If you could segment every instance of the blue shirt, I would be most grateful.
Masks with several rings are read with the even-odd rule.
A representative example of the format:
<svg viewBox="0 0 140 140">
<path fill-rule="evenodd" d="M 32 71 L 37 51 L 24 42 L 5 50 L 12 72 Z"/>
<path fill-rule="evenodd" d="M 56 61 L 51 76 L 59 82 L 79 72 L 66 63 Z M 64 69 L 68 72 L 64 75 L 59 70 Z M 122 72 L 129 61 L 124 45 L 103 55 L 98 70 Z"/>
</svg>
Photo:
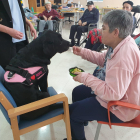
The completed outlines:
<svg viewBox="0 0 140 140">
<path fill-rule="evenodd" d="M 47 10 L 49 14 L 49 12 L 52 10 Z"/>
<path fill-rule="evenodd" d="M 101 80 L 105 81 L 106 73 L 106 67 L 107 59 L 111 59 L 111 55 L 113 52 L 113 50 L 110 46 L 109 48 L 105 58 L 104 66 L 102 67 L 98 66 L 95 70 L 93 74 L 94 76 Z M 92 91 L 91 94 L 94 94 L 94 91 Z"/>
<path fill-rule="evenodd" d="M 19 40 L 19 39 L 12 38 L 12 42 L 14 43 L 19 42 L 26 40 L 25 33 L 24 24 L 21 12 L 18 1 L 16 0 L 8 0 L 11 12 L 13 24 L 13 29 L 14 29 L 23 33 L 23 38 Z"/>
<path fill-rule="evenodd" d="M 98 66 L 95 70 L 93 74 L 93 75 L 101 80 L 105 81 L 106 71 L 106 67 L 107 59 L 111 59 L 111 55 L 113 52 L 113 50 L 110 46 L 109 48 L 106 55 L 104 65 L 103 67 Z"/>
</svg>

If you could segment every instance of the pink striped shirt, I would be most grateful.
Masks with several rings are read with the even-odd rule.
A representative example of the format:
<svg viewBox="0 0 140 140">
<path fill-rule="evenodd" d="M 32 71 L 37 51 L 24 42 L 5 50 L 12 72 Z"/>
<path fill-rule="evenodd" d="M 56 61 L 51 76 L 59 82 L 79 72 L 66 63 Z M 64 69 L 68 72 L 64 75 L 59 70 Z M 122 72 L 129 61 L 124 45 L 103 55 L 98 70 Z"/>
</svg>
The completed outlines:
<svg viewBox="0 0 140 140">
<path fill-rule="evenodd" d="M 85 85 L 91 88 L 97 96 L 96 98 L 103 107 L 107 108 L 107 103 L 110 101 L 117 101 L 117 100 L 130 103 L 135 104 L 140 106 L 140 52 L 134 40 L 131 36 L 129 36 L 119 43 L 113 51 L 113 55 L 112 53 L 111 57 L 112 58 L 107 60 L 106 69 L 106 74 L 105 81 L 103 81 L 97 78 L 90 74 L 86 73 L 82 73 L 82 80 L 81 82 Z M 110 110 L 113 114 L 117 116 L 120 120 L 124 121 L 129 121 L 133 119 L 139 115 L 140 111 L 135 110 L 124 107 L 118 106 L 113 106 Z M 82 58 L 87 60 L 100 66 L 103 66 L 105 59 L 106 52 L 102 53 L 100 53 L 86 49 L 82 49 L 80 54 L 79 54 Z"/>
</svg>

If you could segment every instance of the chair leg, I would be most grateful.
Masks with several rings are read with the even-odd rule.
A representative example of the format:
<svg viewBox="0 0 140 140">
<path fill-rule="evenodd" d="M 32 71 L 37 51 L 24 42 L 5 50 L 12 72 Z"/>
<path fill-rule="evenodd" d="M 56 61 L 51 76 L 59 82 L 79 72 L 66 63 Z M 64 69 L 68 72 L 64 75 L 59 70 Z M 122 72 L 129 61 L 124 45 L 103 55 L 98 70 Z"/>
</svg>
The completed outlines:
<svg viewBox="0 0 140 140">
<path fill-rule="evenodd" d="M 13 134 L 14 140 L 20 140 L 20 137 L 18 124 L 17 117 L 12 118 L 10 119 L 11 121 L 11 126 Z"/>
<path fill-rule="evenodd" d="M 71 135 L 71 131 L 70 122 L 69 109 L 68 104 L 68 100 L 67 102 L 63 102 L 64 114 L 64 120 L 66 128 L 67 138 L 67 140 L 72 140 Z"/>
<path fill-rule="evenodd" d="M 94 140 L 98 140 L 99 135 L 101 127 L 102 124 L 99 124 L 99 122 L 97 127 L 95 136 Z"/>
</svg>

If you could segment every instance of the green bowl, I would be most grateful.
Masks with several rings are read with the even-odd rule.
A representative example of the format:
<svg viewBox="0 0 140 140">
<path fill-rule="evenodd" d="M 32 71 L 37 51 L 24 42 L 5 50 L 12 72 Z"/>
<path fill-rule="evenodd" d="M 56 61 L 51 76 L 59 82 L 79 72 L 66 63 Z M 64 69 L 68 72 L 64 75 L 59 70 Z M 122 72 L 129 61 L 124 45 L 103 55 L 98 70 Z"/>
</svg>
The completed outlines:
<svg viewBox="0 0 140 140">
<path fill-rule="evenodd" d="M 72 71 L 74 71 L 75 68 L 77 68 L 81 70 L 81 72 L 84 72 L 84 70 L 80 68 L 76 67 L 72 67 L 74 68 L 70 68 L 69 71 L 70 75 L 73 77 L 77 76 L 77 74 L 73 74 Z"/>
</svg>

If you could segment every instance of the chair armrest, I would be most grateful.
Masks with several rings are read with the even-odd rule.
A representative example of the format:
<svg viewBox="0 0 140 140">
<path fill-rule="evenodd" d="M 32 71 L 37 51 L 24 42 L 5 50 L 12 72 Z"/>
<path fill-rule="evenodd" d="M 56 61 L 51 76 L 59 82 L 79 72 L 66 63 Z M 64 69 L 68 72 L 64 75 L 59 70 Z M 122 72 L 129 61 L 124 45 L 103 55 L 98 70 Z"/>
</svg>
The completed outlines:
<svg viewBox="0 0 140 140">
<path fill-rule="evenodd" d="M 36 21 L 37 22 L 41 21 L 40 20 L 39 17 Z"/>
<path fill-rule="evenodd" d="M 124 102 L 120 101 L 110 101 L 108 104 L 108 113 L 109 125 L 111 129 L 111 125 L 110 112 L 110 107 L 115 105 L 120 106 L 121 106 L 133 109 L 138 110 L 140 110 L 140 106 L 129 103 Z"/>
<path fill-rule="evenodd" d="M 48 106 L 55 103 L 60 102 L 62 101 L 67 103 L 68 105 L 68 100 L 65 94 L 62 93 L 60 94 L 46 98 L 30 103 L 16 108 L 10 109 L 8 111 L 9 118 L 17 117 L 18 116 L 32 111 L 42 108 L 46 106 Z"/>
<path fill-rule="evenodd" d="M 97 26 L 97 23 L 90 23 L 88 26 L 90 27 L 91 26 Z"/>
<path fill-rule="evenodd" d="M 88 26 L 88 32 L 95 28 L 97 28 L 97 23 L 90 23 Z"/>
</svg>

